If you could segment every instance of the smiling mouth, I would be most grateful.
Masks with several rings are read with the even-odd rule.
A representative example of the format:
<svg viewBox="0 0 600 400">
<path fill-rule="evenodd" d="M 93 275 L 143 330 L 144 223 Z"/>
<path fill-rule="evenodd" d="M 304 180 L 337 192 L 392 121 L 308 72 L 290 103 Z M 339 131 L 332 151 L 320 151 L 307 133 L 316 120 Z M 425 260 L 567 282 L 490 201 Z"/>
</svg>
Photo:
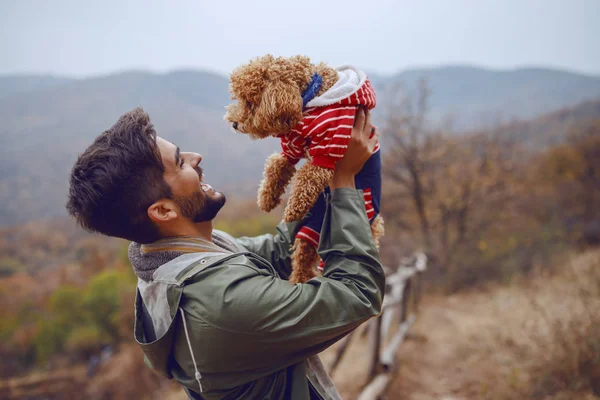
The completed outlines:
<svg viewBox="0 0 600 400">
<path fill-rule="evenodd" d="M 201 183 L 202 190 L 207 193 L 210 192 L 214 192 L 214 190 L 211 185 L 205 183 Z"/>
</svg>

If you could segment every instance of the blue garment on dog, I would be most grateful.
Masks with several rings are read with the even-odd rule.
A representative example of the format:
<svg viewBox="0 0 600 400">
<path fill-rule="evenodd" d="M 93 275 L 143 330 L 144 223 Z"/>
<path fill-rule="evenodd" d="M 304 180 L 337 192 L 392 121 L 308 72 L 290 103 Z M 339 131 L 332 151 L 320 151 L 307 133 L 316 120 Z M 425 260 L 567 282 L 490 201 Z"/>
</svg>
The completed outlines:
<svg viewBox="0 0 600 400">
<path fill-rule="evenodd" d="M 371 224 L 380 212 L 382 184 L 381 170 L 382 168 L 381 153 L 378 149 L 367 161 L 359 173 L 355 177 L 355 187 L 363 191 L 365 199 L 365 211 Z M 330 189 L 326 188 L 324 192 L 320 195 L 308 214 L 305 219 L 305 223 L 296 236 L 306 240 L 318 247 L 319 240 L 326 207 L 326 195 L 330 193 Z"/>
</svg>

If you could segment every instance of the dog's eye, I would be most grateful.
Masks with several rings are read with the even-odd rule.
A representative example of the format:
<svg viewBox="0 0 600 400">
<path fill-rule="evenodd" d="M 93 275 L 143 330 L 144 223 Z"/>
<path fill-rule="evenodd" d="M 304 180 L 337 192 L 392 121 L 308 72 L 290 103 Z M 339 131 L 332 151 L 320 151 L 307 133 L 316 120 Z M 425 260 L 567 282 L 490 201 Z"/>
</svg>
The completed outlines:
<svg viewBox="0 0 600 400">
<path fill-rule="evenodd" d="M 246 102 L 246 107 L 250 109 L 252 108 L 252 103 L 249 101 Z"/>
</svg>

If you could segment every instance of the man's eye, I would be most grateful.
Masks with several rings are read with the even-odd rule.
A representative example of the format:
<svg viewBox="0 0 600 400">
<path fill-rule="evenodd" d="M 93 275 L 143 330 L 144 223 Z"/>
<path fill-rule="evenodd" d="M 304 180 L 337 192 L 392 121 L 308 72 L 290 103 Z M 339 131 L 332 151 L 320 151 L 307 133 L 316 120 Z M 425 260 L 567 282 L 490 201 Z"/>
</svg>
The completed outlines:
<svg viewBox="0 0 600 400">
<path fill-rule="evenodd" d="M 180 164 L 180 168 L 182 168 L 184 163 L 184 161 L 185 160 L 181 159 Z"/>
</svg>

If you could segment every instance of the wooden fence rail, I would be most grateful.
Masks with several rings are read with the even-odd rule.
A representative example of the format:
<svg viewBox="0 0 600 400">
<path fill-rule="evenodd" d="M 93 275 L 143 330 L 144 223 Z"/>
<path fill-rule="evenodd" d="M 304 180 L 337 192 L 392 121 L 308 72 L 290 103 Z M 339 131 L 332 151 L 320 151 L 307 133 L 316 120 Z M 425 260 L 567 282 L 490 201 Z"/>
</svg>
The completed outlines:
<svg viewBox="0 0 600 400">
<path fill-rule="evenodd" d="M 411 257 L 401 261 L 397 271 L 386 270 L 386 294 L 380 316 L 369 321 L 363 329 L 367 329 L 369 334 L 369 356 L 368 383 L 359 395 L 357 400 L 376 400 L 381 398 L 394 378 L 397 367 L 396 355 L 399 347 L 404 340 L 408 331 L 416 319 L 421 288 L 420 275 L 427 268 L 427 256 L 422 253 L 417 253 Z M 329 369 L 330 376 L 337 369 L 356 332 L 354 331 L 341 341 Z"/>
</svg>

